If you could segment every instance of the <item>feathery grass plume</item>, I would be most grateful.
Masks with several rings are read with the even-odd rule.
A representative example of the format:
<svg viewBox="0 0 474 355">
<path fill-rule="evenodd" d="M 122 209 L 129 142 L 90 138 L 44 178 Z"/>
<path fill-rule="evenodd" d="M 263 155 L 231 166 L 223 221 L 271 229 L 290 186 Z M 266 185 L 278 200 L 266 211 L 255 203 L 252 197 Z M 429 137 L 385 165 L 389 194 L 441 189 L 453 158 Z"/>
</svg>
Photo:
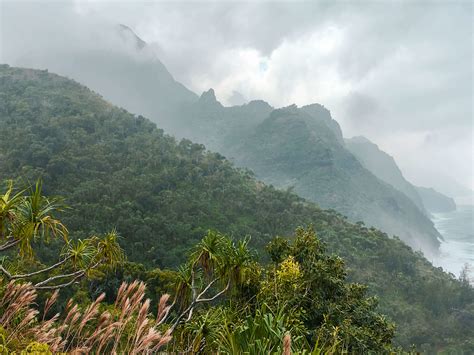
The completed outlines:
<svg viewBox="0 0 474 355">
<path fill-rule="evenodd" d="M 17 288 L 12 280 L 7 286 L 7 288 L 1 302 L 0 303 L 0 307 L 4 308 L 3 314 L 0 318 L 0 323 L 4 328 L 12 326 L 12 320 L 18 315 L 28 310 L 28 307 L 33 303 L 36 298 L 36 292 L 33 288 L 30 283 L 18 285 Z"/>
<path fill-rule="evenodd" d="M 54 304 L 57 300 L 59 295 L 59 289 L 58 289 L 54 291 L 54 292 L 46 301 L 43 312 L 43 316 L 42 320 L 44 321 L 47 314 L 50 309 Z"/>
<path fill-rule="evenodd" d="M 47 314 L 59 296 L 57 290 L 46 300 L 42 317 L 38 319 L 39 312 L 35 309 L 37 294 L 35 288 L 29 283 L 22 284 L 13 282 L 6 285 L 4 294 L 0 301 L 0 325 L 6 333 L 6 346 L 14 346 L 18 349 L 8 349 L 13 351 L 22 350 L 33 341 L 47 345 L 52 353 L 58 353 L 65 352 L 75 354 L 102 353 L 124 353 L 129 354 L 154 353 L 171 341 L 171 330 L 161 333 L 158 328 L 159 322 L 149 318 L 150 299 L 144 300 L 146 287 L 144 283 L 135 281 L 130 284 L 123 283 L 120 288 L 115 303 L 115 310 L 111 312 L 107 311 L 100 313 L 100 309 L 106 294 L 99 295 L 95 301 L 86 307 L 84 311 L 70 300 L 63 317 L 57 314 L 47 320 Z M 159 303 L 157 319 L 161 321 L 165 320 L 170 308 L 166 303 L 170 295 L 164 295 Z"/>
<path fill-rule="evenodd" d="M 167 303 L 170 297 L 170 295 L 169 294 L 165 294 L 161 296 L 158 306 L 157 316 L 156 319 L 156 324 L 159 325 L 165 320 L 171 308 L 171 306 L 167 306 Z"/>
</svg>

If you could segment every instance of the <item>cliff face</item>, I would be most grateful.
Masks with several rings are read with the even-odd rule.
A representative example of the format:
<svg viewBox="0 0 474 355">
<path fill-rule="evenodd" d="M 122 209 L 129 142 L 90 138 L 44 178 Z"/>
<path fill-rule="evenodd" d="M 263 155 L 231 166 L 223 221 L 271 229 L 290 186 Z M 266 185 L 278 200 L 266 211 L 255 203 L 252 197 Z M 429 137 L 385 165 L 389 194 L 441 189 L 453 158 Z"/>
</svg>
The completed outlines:
<svg viewBox="0 0 474 355">
<path fill-rule="evenodd" d="M 381 180 L 389 184 L 404 194 L 423 212 L 428 215 L 424 205 L 415 187 L 405 179 L 394 158 L 378 148 L 378 146 L 366 138 L 360 136 L 345 140 L 346 147 L 361 163 L 365 168 L 371 172 Z"/>
<path fill-rule="evenodd" d="M 420 187 L 416 187 L 417 191 L 421 198 L 425 207 L 428 211 L 433 213 L 444 212 L 448 212 L 456 210 L 456 204 L 453 198 L 447 196 L 437 191 L 432 188 Z"/>
</svg>

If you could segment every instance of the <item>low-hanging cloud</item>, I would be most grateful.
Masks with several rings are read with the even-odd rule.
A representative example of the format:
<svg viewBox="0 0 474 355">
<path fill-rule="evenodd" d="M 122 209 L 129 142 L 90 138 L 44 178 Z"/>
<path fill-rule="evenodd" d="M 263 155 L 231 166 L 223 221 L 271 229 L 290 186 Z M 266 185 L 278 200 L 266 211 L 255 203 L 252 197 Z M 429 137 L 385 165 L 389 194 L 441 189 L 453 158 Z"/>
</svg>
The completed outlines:
<svg viewBox="0 0 474 355">
<path fill-rule="evenodd" d="M 473 167 L 473 44 L 473 5 L 469 2 L 368 2 L 361 6 L 344 2 L 305 3 L 307 2 L 123 2 L 98 1 L 36 2 L 32 3 L 3 1 L 0 52 L 3 62 L 14 64 L 22 56 L 35 51 L 107 45 L 113 48 L 118 46 L 104 28 L 120 23 L 128 24 L 142 38 L 150 44 L 176 79 L 198 93 L 213 87 L 219 99 L 226 103 L 234 103 L 236 91 L 240 98 L 268 100 L 274 106 L 319 102 L 329 108 L 347 136 L 365 135 L 397 159 L 408 178 L 419 184 L 436 185 L 436 176 L 447 176 L 474 188 Z"/>
</svg>

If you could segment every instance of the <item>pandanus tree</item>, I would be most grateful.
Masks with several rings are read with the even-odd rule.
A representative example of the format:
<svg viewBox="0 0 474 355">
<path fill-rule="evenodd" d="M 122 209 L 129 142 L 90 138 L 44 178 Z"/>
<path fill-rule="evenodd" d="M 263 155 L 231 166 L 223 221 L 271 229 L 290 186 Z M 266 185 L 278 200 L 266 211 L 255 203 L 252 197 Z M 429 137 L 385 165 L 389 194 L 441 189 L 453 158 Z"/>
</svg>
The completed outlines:
<svg viewBox="0 0 474 355">
<path fill-rule="evenodd" d="M 124 259 L 124 254 L 117 241 L 117 234 L 114 230 L 103 236 L 95 236 L 82 240 L 70 240 L 67 227 L 55 216 L 66 209 L 62 199 L 43 196 L 41 180 L 32 187 L 16 192 L 12 182 L 8 181 L 6 190 L 0 196 L 0 253 L 5 254 L 0 261 L 0 277 L 9 281 L 20 280 L 30 281 L 34 280 L 33 287 L 37 289 L 57 289 L 69 286 L 77 282 L 81 278 L 91 273 L 100 267 L 114 267 Z M 48 266 L 43 265 L 35 270 L 27 272 L 18 272 L 18 265 L 22 265 L 24 261 L 33 261 L 35 255 L 34 248 L 41 243 L 49 242 L 52 238 L 64 244 L 58 262 Z"/>
<path fill-rule="evenodd" d="M 236 242 L 224 235 L 214 231 L 209 231 L 207 235 L 195 247 L 186 265 L 179 269 L 176 288 L 176 302 L 179 301 L 179 305 L 181 309 L 173 324 L 172 329 L 176 328 L 182 321 L 187 322 L 190 320 L 196 307 L 200 304 L 212 302 L 230 291 L 231 287 L 238 287 L 242 281 L 244 273 L 248 271 L 252 261 L 252 256 L 248 246 L 248 239 L 241 240 Z"/>
<path fill-rule="evenodd" d="M 39 180 L 31 190 L 29 195 L 25 195 L 26 190 L 24 190 L 14 193 L 13 182 L 9 180 L 7 189 L 0 197 L 0 239 L 2 243 L 0 246 L 0 251 L 5 251 L 17 247 L 19 253 L 23 256 L 33 256 L 32 243 L 39 240 L 48 241 L 51 237 L 61 237 L 66 241 L 68 233 L 67 228 L 58 220 L 53 217 L 54 213 L 61 212 L 64 208 L 60 199 L 54 198 L 50 199 L 42 195 L 42 186 Z"/>
</svg>

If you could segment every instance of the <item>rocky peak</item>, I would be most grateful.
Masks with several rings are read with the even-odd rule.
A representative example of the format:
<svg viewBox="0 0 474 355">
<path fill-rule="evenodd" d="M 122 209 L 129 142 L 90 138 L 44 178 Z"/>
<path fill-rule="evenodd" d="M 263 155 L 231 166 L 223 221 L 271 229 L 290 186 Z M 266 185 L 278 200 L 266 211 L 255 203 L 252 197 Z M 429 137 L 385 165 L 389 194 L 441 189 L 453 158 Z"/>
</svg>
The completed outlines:
<svg viewBox="0 0 474 355">
<path fill-rule="evenodd" d="M 140 50 L 146 47 L 147 43 L 140 38 L 131 28 L 123 24 L 120 24 L 117 26 L 119 35 L 121 36 L 124 41 L 133 41 L 134 44 L 137 50 Z"/>
<path fill-rule="evenodd" d="M 214 89 L 211 88 L 207 91 L 203 92 L 199 99 L 199 103 L 203 104 L 212 105 L 216 105 L 223 106 L 217 100 Z"/>
</svg>

